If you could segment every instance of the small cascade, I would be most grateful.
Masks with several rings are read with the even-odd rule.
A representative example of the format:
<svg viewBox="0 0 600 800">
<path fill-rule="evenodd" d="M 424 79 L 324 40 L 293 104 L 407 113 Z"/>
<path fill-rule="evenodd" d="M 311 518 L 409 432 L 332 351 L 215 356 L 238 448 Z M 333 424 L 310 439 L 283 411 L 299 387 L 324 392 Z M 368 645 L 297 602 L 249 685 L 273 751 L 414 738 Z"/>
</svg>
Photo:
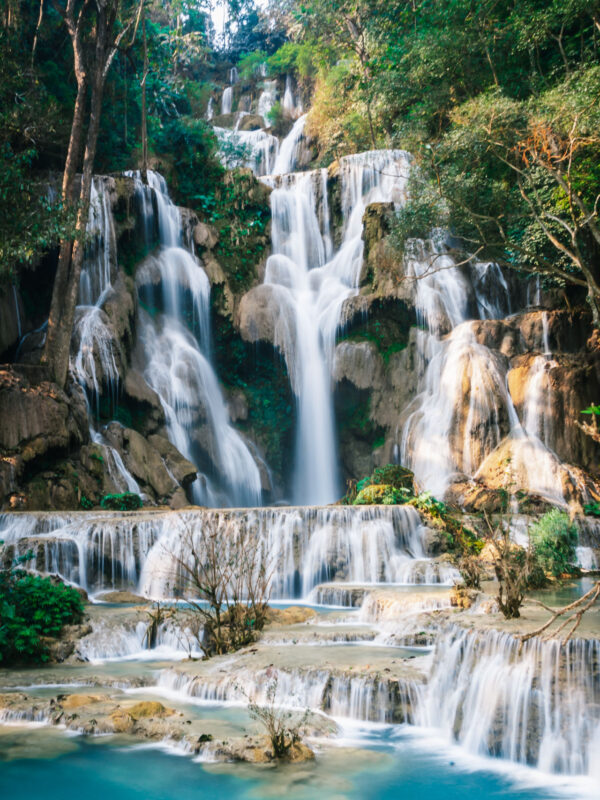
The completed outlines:
<svg viewBox="0 0 600 800">
<path fill-rule="evenodd" d="M 539 438 L 547 448 L 551 447 L 553 436 L 551 425 L 551 417 L 548 406 L 551 398 L 549 379 L 549 372 L 558 365 L 552 358 L 549 341 L 548 314 L 543 311 L 542 318 L 542 354 L 534 358 L 529 371 L 523 414 L 523 427 L 529 436 Z"/>
<path fill-rule="evenodd" d="M 338 674 L 328 669 L 280 669 L 272 668 L 254 671 L 243 668 L 234 674 L 210 674 L 199 677 L 192 677 L 175 669 L 164 670 L 160 674 L 158 687 L 207 703 L 219 703 L 246 704 L 249 700 L 254 703 L 266 705 L 273 701 L 277 707 L 323 711 L 332 716 L 349 718 L 373 722 L 410 722 L 413 714 L 412 708 L 418 696 L 417 682 L 403 679 L 387 679 L 376 676 L 362 676 L 350 677 Z M 274 699 L 271 694 L 275 680 L 276 684 Z"/>
<path fill-rule="evenodd" d="M 557 504 L 564 504 L 564 483 L 570 475 L 548 446 L 547 434 L 543 432 L 547 397 L 547 370 L 551 368 L 548 355 L 537 358 L 530 376 L 523 425 L 519 419 L 507 385 L 506 363 L 502 356 L 478 341 L 472 320 L 474 306 L 481 319 L 501 319 L 510 309 L 507 284 L 496 264 L 474 262 L 468 270 L 455 264 L 442 235 L 437 232 L 430 242 L 414 241 L 408 248 L 405 258 L 406 274 L 415 278 L 417 318 L 425 328 L 417 333 L 417 356 L 421 378 L 418 394 L 406 410 L 400 448 L 400 460 L 413 470 L 419 484 L 442 498 L 453 480 L 484 476 L 490 471 L 499 471 L 496 461 L 509 460 L 516 484 Z M 497 297 L 492 301 L 488 285 L 492 274 Z M 543 348 L 547 352 L 547 335 Z"/>
<path fill-rule="evenodd" d="M 249 449 L 240 435 L 230 424 L 227 407 L 211 363 L 209 315 L 210 285 L 206 274 L 192 253 L 182 247 L 182 229 L 180 212 L 169 198 L 164 178 L 149 171 L 149 186 L 144 186 L 137 175 L 136 190 L 140 197 L 140 206 L 153 215 L 152 196 L 156 202 L 160 247 L 156 255 L 150 256 L 137 272 L 136 279 L 140 295 L 148 306 L 161 309 L 162 313 L 153 317 L 144 311 L 140 316 L 139 346 L 143 352 L 144 376 L 147 382 L 158 394 L 165 413 L 170 441 L 190 460 L 196 463 L 208 454 L 216 473 L 195 483 L 193 489 L 195 501 L 200 504 L 253 506 L 261 503 L 261 481 L 258 467 Z M 203 419 L 206 423 L 203 438 L 198 442 L 197 435 Z"/>
<path fill-rule="evenodd" d="M 284 112 L 288 117 L 295 118 L 303 113 L 303 106 L 300 97 L 296 98 L 294 94 L 294 84 L 292 76 L 289 73 L 286 77 L 284 96 L 282 103 L 282 107 Z"/>
<path fill-rule="evenodd" d="M 227 169 L 232 169 L 242 166 L 249 167 L 258 176 L 270 175 L 274 170 L 279 150 L 279 139 L 263 130 L 249 131 L 232 130 L 215 126 L 214 130 L 220 144 L 220 160 Z"/>
<path fill-rule="evenodd" d="M 221 115 L 227 115 L 232 112 L 233 92 L 233 86 L 229 86 L 224 89 L 222 97 L 221 106 Z"/>
<path fill-rule="evenodd" d="M 151 648 L 148 638 L 149 620 L 145 619 L 128 623 L 112 623 L 108 620 L 92 621 L 92 632 L 80 640 L 77 646 L 77 654 L 80 659 L 94 663 L 102 663 L 106 661 L 141 660 L 182 660 L 189 657 L 200 658 L 202 654 L 197 641 L 190 631 L 182 628 L 170 621 L 163 622 L 157 627 L 156 640 Z"/>
<path fill-rule="evenodd" d="M 331 376 L 336 334 L 344 301 L 356 293 L 363 256 L 362 219 L 367 205 L 374 202 L 399 202 L 403 200 L 409 165 L 409 156 L 401 151 L 374 151 L 340 159 L 340 176 L 342 192 L 343 236 L 340 248 L 332 255 L 329 215 L 324 219 L 328 206 L 317 202 L 318 194 L 326 195 L 327 178 L 321 170 L 268 178 L 264 181 L 275 187 L 271 195 L 273 253 L 267 261 L 264 283 L 276 287 L 272 297 L 279 303 L 279 314 L 283 323 L 278 328 L 276 343 L 284 353 L 293 388 L 298 400 L 298 423 L 294 496 L 295 502 L 316 504 L 331 502 L 339 495 L 332 401 Z M 282 145 L 278 162 L 295 136 L 294 130 Z M 300 118 L 294 127 L 302 128 L 304 118 Z"/>
<path fill-rule="evenodd" d="M 301 144 L 304 134 L 307 118 L 306 114 L 299 118 L 295 123 L 291 131 L 281 144 L 272 172 L 265 174 L 280 175 L 286 175 L 293 172 L 296 168 L 298 163 Z"/>
<path fill-rule="evenodd" d="M 100 514 L 73 513 L 69 514 L 0 514 L 0 538 L 8 545 L 14 547 L 16 553 L 23 554 L 29 550 L 33 551 L 34 559 L 27 565 L 42 572 L 58 574 L 68 582 L 76 584 L 90 592 L 114 589 L 131 589 L 137 586 L 142 566 L 149 553 L 158 533 L 151 515 L 141 516 L 104 512 Z"/>
<path fill-rule="evenodd" d="M 214 98 L 211 96 L 208 101 L 206 113 L 205 117 L 207 121 L 209 121 L 213 119 L 214 115 Z"/>
<path fill-rule="evenodd" d="M 430 677 L 416 706 L 415 721 L 417 725 L 442 730 L 450 741 L 455 741 L 472 753 L 499 757 L 515 762 L 532 765 L 547 773 L 580 774 L 591 775 L 596 767 L 596 757 L 600 731 L 600 684 L 598 677 L 600 658 L 600 640 L 573 640 L 563 649 L 558 641 L 545 642 L 535 639 L 522 644 L 509 635 L 493 631 L 477 633 L 455 628 L 446 633 L 436 648 Z"/>
<path fill-rule="evenodd" d="M 259 98 L 257 110 L 258 115 L 262 117 L 267 128 L 268 124 L 267 116 L 277 101 L 277 82 L 274 80 L 266 80 L 263 85 L 263 90 Z"/>
</svg>

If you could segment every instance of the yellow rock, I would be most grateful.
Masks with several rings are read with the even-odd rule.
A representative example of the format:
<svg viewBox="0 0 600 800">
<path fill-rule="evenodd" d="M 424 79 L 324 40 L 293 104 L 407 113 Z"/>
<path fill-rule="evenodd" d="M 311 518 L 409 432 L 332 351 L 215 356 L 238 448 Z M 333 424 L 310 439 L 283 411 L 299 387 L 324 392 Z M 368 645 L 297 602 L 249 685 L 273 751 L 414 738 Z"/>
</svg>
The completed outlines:
<svg viewBox="0 0 600 800">
<path fill-rule="evenodd" d="M 75 694 L 65 697 L 60 703 L 61 707 L 66 711 L 77 709 L 89 705 L 105 701 L 107 697 L 98 695 Z"/>
<path fill-rule="evenodd" d="M 150 718 L 157 717 L 161 718 L 174 715 L 176 712 L 172 709 L 166 708 L 162 703 L 155 701 L 143 701 L 127 708 L 125 711 L 135 719 Z"/>
</svg>

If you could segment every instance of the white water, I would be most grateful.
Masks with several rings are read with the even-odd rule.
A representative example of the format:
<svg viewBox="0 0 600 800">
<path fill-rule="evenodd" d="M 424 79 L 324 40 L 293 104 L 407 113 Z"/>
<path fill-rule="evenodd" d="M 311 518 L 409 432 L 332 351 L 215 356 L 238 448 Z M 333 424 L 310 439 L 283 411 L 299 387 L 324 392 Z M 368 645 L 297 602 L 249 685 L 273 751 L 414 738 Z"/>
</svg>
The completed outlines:
<svg viewBox="0 0 600 800">
<path fill-rule="evenodd" d="M 164 180 L 157 173 L 149 172 L 149 186 L 145 187 L 138 179 L 137 192 L 146 196 L 146 201 L 140 205 L 152 213 L 153 204 L 148 198 L 153 194 L 156 202 L 160 249 L 137 270 L 136 279 L 141 296 L 151 305 L 160 308 L 162 313 L 152 316 L 148 313 L 140 314 L 139 340 L 144 356 L 144 376 L 147 382 L 158 394 L 166 416 L 169 438 L 181 453 L 194 463 L 202 452 L 206 453 L 214 466 L 214 474 L 204 476 L 193 485 L 194 498 L 198 504 L 254 506 L 261 503 L 261 481 L 258 467 L 248 447 L 238 432 L 231 426 L 226 405 L 211 362 L 209 314 L 210 285 L 206 274 L 192 253 L 182 247 L 181 217 L 177 208 L 169 199 Z M 201 443 L 195 438 L 204 419 L 206 431 Z M 157 281 L 159 285 L 158 292 L 152 288 Z"/>
<path fill-rule="evenodd" d="M 192 535 L 201 547 L 203 529 L 217 530 L 222 543 L 224 559 L 240 536 L 249 534 L 258 544 L 258 557 L 271 573 L 272 598 L 308 598 L 319 584 L 335 581 L 343 588 L 345 584 L 397 584 L 452 583 L 455 573 L 428 559 L 424 546 L 424 531 L 417 512 L 411 507 L 382 507 L 275 508 L 134 513 L 98 512 L 59 514 L 0 514 L 0 538 L 23 553 L 31 546 L 36 556 L 33 566 L 44 571 L 55 572 L 93 592 L 116 588 L 129 589 L 157 599 L 171 597 L 177 577 L 173 557 L 179 555 L 188 535 Z"/>
<path fill-rule="evenodd" d="M 400 449 L 401 462 L 412 469 L 419 485 L 442 498 L 452 481 L 463 476 L 470 478 L 485 474 L 488 457 L 493 458 L 496 448 L 504 447 L 515 485 L 559 504 L 565 504 L 564 485 L 568 473 L 550 448 L 552 438 L 548 426 L 550 397 L 548 391 L 547 371 L 554 365 L 549 358 L 547 332 L 543 338 L 544 355 L 535 359 L 526 389 L 523 424 L 519 419 L 507 385 L 506 363 L 501 355 L 477 341 L 473 322 L 473 302 L 481 319 L 501 319 L 510 308 L 507 285 L 498 266 L 474 261 L 469 268 L 456 266 L 442 237 L 437 234 L 430 242 L 413 242 L 405 255 L 406 273 L 415 279 L 417 316 L 424 328 L 416 337 L 420 379 L 417 396 L 406 410 Z M 495 296 L 490 289 L 490 285 L 495 286 Z"/>
<path fill-rule="evenodd" d="M 85 393 L 90 421 L 90 437 L 93 442 L 103 447 L 110 476 L 117 490 L 140 493 L 140 487 L 125 465 L 119 452 L 107 443 L 97 424 L 100 414 L 100 397 L 105 391 L 112 407 L 117 406 L 120 376 L 117 359 L 120 354 L 120 346 L 110 325 L 108 317 L 102 307 L 112 291 L 111 274 L 116 261 L 116 237 L 109 194 L 104 180 L 95 178 L 92 182 L 87 233 L 89 238 L 80 279 L 79 299 L 74 326 L 73 339 L 77 344 L 77 351 L 70 361 L 70 369 L 76 380 L 82 387 Z"/>
<path fill-rule="evenodd" d="M 274 287 L 273 299 L 278 305 L 279 319 L 275 344 L 283 351 L 298 406 L 298 423 L 295 464 L 294 499 L 297 503 L 320 504 L 334 501 L 340 494 L 332 402 L 332 368 L 336 334 L 344 301 L 357 291 L 363 253 L 362 218 L 367 205 L 374 202 L 402 202 L 409 165 L 409 156 L 401 151 L 376 151 L 340 159 L 340 176 L 344 226 L 341 245 L 332 257 L 328 204 L 319 203 L 319 196 L 326 196 L 327 171 L 298 173 L 264 179 L 274 188 L 271 197 L 272 221 L 272 255 L 268 258 L 264 282 Z M 281 147 L 278 162 L 289 149 L 285 141 Z M 292 130 L 287 141 L 293 141 L 298 133 Z M 294 127 L 302 128 L 304 118 L 300 118 Z"/>
<path fill-rule="evenodd" d="M 221 111 L 222 115 L 229 114 L 232 112 L 233 88 L 230 86 L 225 88 L 222 96 Z"/>
<path fill-rule="evenodd" d="M 418 704 L 415 720 L 418 725 L 442 730 L 449 740 L 455 740 L 472 753 L 498 756 L 514 762 L 534 765 L 544 772 L 597 775 L 597 750 L 600 733 L 600 683 L 596 677 L 600 655 L 600 641 L 573 640 L 563 652 L 558 641 L 544 642 L 535 639 L 525 643 L 520 651 L 518 641 L 508 635 L 493 631 L 474 633 L 457 629 L 447 633 L 436 647 L 431 674 Z"/>
</svg>

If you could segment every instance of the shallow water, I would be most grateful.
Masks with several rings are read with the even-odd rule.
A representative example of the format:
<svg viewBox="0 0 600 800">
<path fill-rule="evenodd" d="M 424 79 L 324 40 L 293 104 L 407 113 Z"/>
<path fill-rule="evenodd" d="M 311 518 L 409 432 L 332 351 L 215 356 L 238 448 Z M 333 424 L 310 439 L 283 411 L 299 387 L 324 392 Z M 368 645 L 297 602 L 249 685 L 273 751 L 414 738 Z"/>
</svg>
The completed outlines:
<svg viewBox="0 0 600 800">
<path fill-rule="evenodd" d="M 10 759 L 0 767 L 0 795 L 25 799 L 59 800 L 70 795 L 85 797 L 89 800 L 125 800 L 134 796 L 145 800 L 252 799 L 285 798 L 289 800 L 306 800 L 321 797 L 330 800 L 389 800 L 401 797 L 405 800 L 461 800 L 467 797 L 504 798 L 508 800 L 548 800 L 555 797 L 576 797 L 550 787 L 520 785 L 501 774 L 469 768 L 453 762 L 451 754 L 430 755 L 415 740 L 394 736 L 388 728 L 366 734 L 357 730 L 357 741 L 347 740 L 345 748 L 327 747 L 314 763 L 273 767 L 204 764 L 157 748 L 116 746 L 108 740 L 66 739 L 61 743 L 55 732 L 51 732 L 44 759 L 34 759 L 30 749 L 17 746 L 6 751 Z M 33 730 L 14 729 L 13 742 L 33 736 Z M 42 731 L 37 729 L 33 737 L 43 741 Z"/>
</svg>

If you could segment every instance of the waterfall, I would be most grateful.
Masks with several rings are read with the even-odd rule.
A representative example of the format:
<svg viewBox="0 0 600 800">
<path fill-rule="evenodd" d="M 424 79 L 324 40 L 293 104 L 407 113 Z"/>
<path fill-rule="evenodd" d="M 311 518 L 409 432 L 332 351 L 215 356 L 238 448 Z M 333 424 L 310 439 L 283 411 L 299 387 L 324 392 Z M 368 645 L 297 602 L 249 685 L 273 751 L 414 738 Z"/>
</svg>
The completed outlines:
<svg viewBox="0 0 600 800">
<path fill-rule="evenodd" d="M 227 86 L 224 90 L 222 97 L 221 108 L 221 114 L 224 115 L 230 114 L 232 111 L 233 94 L 233 90 L 232 86 Z"/>
<path fill-rule="evenodd" d="M 267 116 L 277 101 L 277 82 L 274 80 L 264 81 L 263 90 L 259 98 L 257 110 L 258 115 L 262 117 L 267 128 L 268 123 Z"/>
<path fill-rule="evenodd" d="M 600 683 L 597 678 L 600 659 L 600 640 L 572 640 L 562 649 L 559 641 L 544 642 L 534 638 L 522 645 L 510 635 L 494 631 L 479 633 L 457 629 L 447 632 L 436 646 L 431 673 L 416 708 L 415 721 L 418 725 L 442 730 L 449 740 L 454 740 L 473 753 L 500 757 L 516 762 L 533 765 L 545 772 L 576 774 L 591 774 L 596 767 L 597 748 L 600 734 Z"/>
<path fill-rule="evenodd" d="M 156 255 L 150 256 L 137 271 L 136 280 L 140 295 L 146 304 L 163 312 L 154 316 L 145 312 L 140 314 L 139 342 L 144 358 L 144 378 L 159 396 L 166 416 L 169 439 L 193 463 L 207 453 L 214 467 L 215 474 L 196 482 L 193 488 L 195 502 L 200 504 L 254 506 L 261 503 L 261 481 L 258 467 L 242 437 L 230 424 L 227 407 L 211 362 L 209 313 L 210 285 L 206 274 L 192 253 L 182 247 L 182 225 L 179 210 L 170 200 L 164 178 L 150 171 L 148 187 L 136 175 L 136 190 L 140 196 L 140 206 L 153 214 L 152 196 L 156 203 L 160 247 Z M 200 430 L 204 418 L 206 431 Z"/>
<path fill-rule="evenodd" d="M 292 173 L 296 168 L 298 160 L 301 142 L 304 135 L 304 131 L 307 119 L 307 114 L 299 118 L 295 123 L 292 129 L 281 145 L 271 174 L 276 175 L 282 175 Z"/>
<path fill-rule="evenodd" d="M 75 319 L 73 338 L 77 345 L 77 351 L 70 361 L 70 367 L 75 379 L 84 389 L 90 422 L 90 437 L 93 442 L 103 447 L 110 476 L 117 490 L 141 493 L 138 483 L 127 469 L 118 451 L 109 444 L 96 426 L 100 415 L 100 397 L 105 386 L 113 408 L 117 403 L 120 377 L 117 359 L 119 344 L 110 326 L 108 318 L 102 307 L 112 290 L 112 268 L 116 261 L 116 239 L 110 198 L 105 179 L 93 178 L 91 187 L 89 216 L 86 230 L 88 238 L 79 284 L 79 302 Z"/>
<path fill-rule="evenodd" d="M 381 583 L 401 584 L 452 583 L 457 573 L 428 559 L 424 543 L 425 533 L 418 514 L 412 507 L 376 506 L 372 507 L 278 508 L 194 510 L 183 512 L 146 511 L 142 513 L 74 512 L 67 514 L 0 514 L 0 538 L 21 553 L 32 549 L 35 556 L 34 566 L 42 571 L 55 572 L 91 591 L 116 588 L 130 589 L 158 599 L 173 596 L 172 587 L 177 576 L 173 557 L 178 555 L 187 536 L 199 537 L 206 526 L 218 531 L 224 559 L 228 557 L 240 536 L 249 534 L 256 541 L 260 561 L 269 568 L 273 598 L 308 598 L 316 587 L 323 583 L 374 585 Z"/>
<path fill-rule="evenodd" d="M 409 165 L 409 156 L 401 151 L 374 151 L 340 159 L 343 232 L 341 247 L 332 256 L 329 213 L 322 224 L 319 220 L 318 194 L 326 195 L 327 176 L 320 170 L 264 179 L 274 188 L 271 196 L 273 253 L 267 261 L 264 283 L 275 287 L 274 297 L 286 322 L 276 343 L 283 351 L 298 404 L 298 421 L 294 499 L 298 503 L 320 504 L 334 501 L 340 492 L 332 403 L 331 374 L 336 333 L 344 300 L 356 293 L 363 256 L 362 219 L 367 205 L 374 202 L 399 202 L 403 200 Z M 281 147 L 278 161 L 289 150 L 285 141 Z M 321 216 L 328 212 L 328 205 L 322 203 Z M 302 128 L 304 118 L 300 118 L 294 127 Z M 287 141 L 293 141 L 296 134 L 293 129 Z"/>
<path fill-rule="evenodd" d="M 273 683 L 276 679 L 274 704 L 286 708 L 322 710 L 331 715 L 374 722 L 409 722 L 412 718 L 412 708 L 418 697 L 415 681 L 400 678 L 388 679 L 374 675 L 350 677 L 338 674 L 330 669 L 285 669 L 273 667 L 255 671 L 240 669 L 234 674 L 206 674 L 195 678 L 175 669 L 164 670 L 160 673 L 158 687 L 171 693 L 175 693 L 207 703 L 229 703 L 245 705 L 248 701 L 262 705 L 270 704 Z"/>
<path fill-rule="evenodd" d="M 509 461 L 518 486 L 560 504 L 565 502 L 563 484 L 568 474 L 550 448 L 548 438 L 540 439 L 544 408 L 547 401 L 547 370 L 551 368 L 547 355 L 539 357 L 530 376 L 523 425 L 519 420 L 507 383 L 505 359 L 477 340 L 472 320 L 473 305 L 481 319 L 501 319 L 509 309 L 508 287 L 498 266 L 474 261 L 468 270 L 456 265 L 441 234 L 435 231 L 432 240 L 409 242 L 405 256 L 406 275 L 415 278 L 417 318 L 425 330 L 418 330 L 416 340 L 420 379 L 417 395 L 405 411 L 400 449 L 401 461 L 413 470 L 419 485 L 442 498 L 453 480 L 484 475 L 490 459 L 501 451 Z M 496 299 L 490 299 L 490 273 L 496 288 Z"/>
<path fill-rule="evenodd" d="M 274 170 L 279 150 L 279 139 L 263 130 L 249 131 L 232 130 L 218 127 L 214 127 L 214 131 L 220 144 L 220 160 L 228 170 L 243 166 L 249 167 L 258 176 L 270 175 Z"/>
</svg>

